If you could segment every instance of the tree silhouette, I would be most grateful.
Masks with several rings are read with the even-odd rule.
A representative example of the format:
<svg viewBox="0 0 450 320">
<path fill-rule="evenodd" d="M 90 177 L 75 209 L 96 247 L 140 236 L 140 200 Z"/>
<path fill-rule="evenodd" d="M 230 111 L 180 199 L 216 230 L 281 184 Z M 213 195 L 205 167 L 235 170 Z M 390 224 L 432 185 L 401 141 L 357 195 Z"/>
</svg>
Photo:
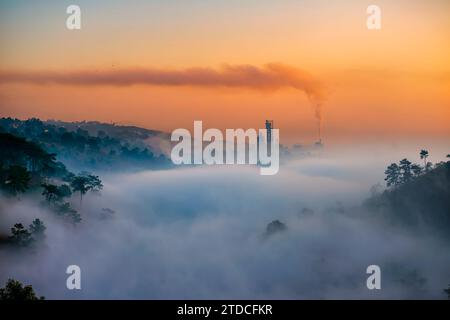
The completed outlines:
<svg viewBox="0 0 450 320">
<path fill-rule="evenodd" d="M 386 181 L 388 187 L 395 186 L 397 186 L 400 182 L 400 167 L 395 163 L 390 164 L 385 171 L 386 176 L 384 180 Z"/>
<path fill-rule="evenodd" d="M 64 197 L 69 197 L 72 193 L 69 186 L 65 184 L 60 186 L 58 186 L 51 184 L 42 184 L 43 189 L 42 195 L 44 195 L 47 201 L 51 203 L 52 202 L 56 202 L 61 201 Z"/>
<path fill-rule="evenodd" d="M 44 231 L 45 233 L 46 228 L 43 222 L 39 219 L 35 219 L 29 227 L 32 235 L 36 237 L 38 239 L 43 239 L 45 236 Z"/>
<path fill-rule="evenodd" d="M 56 201 L 59 197 L 58 187 L 56 185 L 50 184 L 42 184 L 43 189 L 42 195 L 45 196 L 45 197 L 48 202 L 52 202 Z"/>
<path fill-rule="evenodd" d="M 411 162 L 405 158 L 406 159 L 402 159 L 399 163 L 399 165 L 401 176 L 401 182 L 403 183 L 407 182 L 411 180 L 413 176 L 412 171 Z"/>
<path fill-rule="evenodd" d="M 420 158 L 424 160 L 424 168 L 427 172 L 427 159 L 429 155 L 429 152 L 426 150 L 422 149 L 420 152 Z"/>
<path fill-rule="evenodd" d="M 82 197 L 89 191 L 98 191 L 102 189 L 103 187 L 102 183 L 98 176 L 88 174 L 86 175 L 81 175 L 74 177 L 71 183 L 74 192 L 79 192 L 80 194 L 80 202 L 82 202 Z"/>
<path fill-rule="evenodd" d="M 9 279 L 6 284 L 5 288 L 0 288 L 0 300 L 12 300 L 16 301 L 29 300 L 43 300 L 46 298 L 42 296 L 41 297 L 37 297 L 31 285 L 24 286 L 18 281 L 13 279 Z"/>
<path fill-rule="evenodd" d="M 11 194 L 16 195 L 20 192 L 24 192 L 28 189 L 28 185 L 31 179 L 30 175 L 28 171 L 25 167 L 14 165 L 8 168 L 6 175 L 7 177 L 5 183 L 6 189 L 10 191 Z"/>
<path fill-rule="evenodd" d="M 265 233 L 263 234 L 263 238 L 266 239 L 267 239 L 273 235 L 284 231 L 288 228 L 287 227 L 285 224 L 278 220 L 274 220 L 267 225 Z"/>
<path fill-rule="evenodd" d="M 59 166 L 55 159 L 55 154 L 46 153 L 37 143 L 30 142 L 23 138 L 7 133 L 0 133 L 0 145 L 2 152 L 0 155 L 0 162 L 8 166 L 16 165 L 25 166 L 32 172 L 48 172 Z"/>
<path fill-rule="evenodd" d="M 56 208 L 57 213 L 60 215 L 68 217 L 74 224 L 81 222 L 82 219 L 81 218 L 80 214 L 76 213 L 78 212 L 70 206 L 70 203 L 66 202 L 65 203 L 59 204 Z"/>
<path fill-rule="evenodd" d="M 25 121 L 9 118 L 0 118 L 0 150 L 5 150 L 4 154 L 0 154 L 0 163 L 4 159 L 9 162 L 4 165 L 17 164 L 25 166 L 32 172 L 40 173 L 60 177 L 64 176 L 66 169 L 60 162 L 48 160 L 45 155 L 40 153 L 36 147 L 41 148 L 77 162 L 84 167 L 89 166 L 108 168 L 112 166 L 121 167 L 126 166 L 139 167 L 171 166 L 171 161 L 165 155 L 156 156 L 151 152 L 151 148 L 143 147 L 138 140 L 147 138 L 154 133 L 136 128 L 120 128 L 114 125 L 95 123 L 81 123 L 43 122 L 38 119 L 30 119 Z M 134 140 L 138 143 L 133 143 L 128 140 Z M 91 136 L 90 132 L 98 132 Z"/>
<path fill-rule="evenodd" d="M 411 167 L 411 171 L 412 171 L 414 176 L 419 176 L 422 172 L 422 167 L 420 165 L 416 164 L 412 164 Z"/>
<path fill-rule="evenodd" d="M 26 229 L 24 227 L 21 223 L 19 223 L 14 225 L 14 226 L 11 230 L 12 235 L 8 238 L 11 243 L 20 247 L 26 247 L 31 244 L 34 240 L 31 233 Z"/>
<path fill-rule="evenodd" d="M 72 192 L 69 186 L 70 185 L 64 184 L 58 187 L 58 194 L 61 200 L 62 199 L 68 197 L 70 197 L 72 194 Z"/>
</svg>

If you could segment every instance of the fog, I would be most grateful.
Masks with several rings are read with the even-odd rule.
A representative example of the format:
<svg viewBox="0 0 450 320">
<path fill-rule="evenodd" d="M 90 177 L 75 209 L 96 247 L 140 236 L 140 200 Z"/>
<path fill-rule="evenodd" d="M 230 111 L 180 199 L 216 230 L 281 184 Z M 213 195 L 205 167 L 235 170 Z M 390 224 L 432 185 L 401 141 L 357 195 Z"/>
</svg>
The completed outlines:
<svg viewBox="0 0 450 320">
<path fill-rule="evenodd" d="M 0 232 L 7 235 L 14 222 L 29 225 L 34 218 L 41 218 L 47 227 L 46 240 L 31 250 L 0 249 L 0 283 L 13 278 L 32 285 L 37 293 L 49 299 L 167 299 L 221 299 L 402 298 L 444 298 L 443 290 L 450 282 L 450 255 L 448 243 L 432 234 L 419 236 L 410 231 L 388 226 L 367 216 L 360 204 L 370 195 L 370 186 L 383 182 L 383 171 L 387 164 L 400 159 L 395 152 L 390 158 L 375 157 L 367 152 L 324 153 L 293 159 L 283 164 L 276 176 L 260 176 L 258 167 L 244 166 L 196 167 L 128 174 L 110 174 L 102 177 L 104 188 L 101 193 L 86 195 L 81 206 L 77 193 L 72 198 L 73 205 L 81 213 L 83 220 L 77 227 L 66 223 L 54 214 L 40 207 L 35 197 L 22 197 L 21 201 L 2 199 L 1 204 Z M 368 290 L 366 286 L 366 267 L 373 264 L 379 265 L 382 271 L 381 290 Z M 66 289 L 66 267 L 73 264 L 81 266 L 81 290 Z M 264 237 L 267 224 L 277 219 L 287 226 L 287 230 Z M 110 208 L 116 212 L 105 217 L 101 208 Z M 309 214 L 302 214 L 303 208 L 309 208 Z"/>
</svg>

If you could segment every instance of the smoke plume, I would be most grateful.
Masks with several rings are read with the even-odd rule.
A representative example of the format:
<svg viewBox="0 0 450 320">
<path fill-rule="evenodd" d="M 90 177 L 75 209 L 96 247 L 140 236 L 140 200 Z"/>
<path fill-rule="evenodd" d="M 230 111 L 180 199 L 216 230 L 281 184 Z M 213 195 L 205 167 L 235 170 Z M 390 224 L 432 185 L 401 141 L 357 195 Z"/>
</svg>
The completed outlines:
<svg viewBox="0 0 450 320">
<path fill-rule="evenodd" d="M 95 70 L 64 71 L 0 71 L 0 84 L 11 83 L 26 83 L 44 85 L 55 84 L 62 85 L 95 86 L 107 85 L 112 86 L 147 85 L 158 86 L 189 86 L 207 88 L 219 87 L 256 90 L 263 91 L 272 91 L 287 88 L 291 88 L 305 93 L 315 110 L 315 116 L 319 124 L 319 133 L 322 118 L 321 107 L 323 100 L 323 92 L 321 83 L 307 72 L 298 68 L 278 63 L 270 63 L 260 67 L 251 65 L 225 65 L 218 69 L 197 67 L 184 69 L 158 69 L 146 68 Z"/>
</svg>

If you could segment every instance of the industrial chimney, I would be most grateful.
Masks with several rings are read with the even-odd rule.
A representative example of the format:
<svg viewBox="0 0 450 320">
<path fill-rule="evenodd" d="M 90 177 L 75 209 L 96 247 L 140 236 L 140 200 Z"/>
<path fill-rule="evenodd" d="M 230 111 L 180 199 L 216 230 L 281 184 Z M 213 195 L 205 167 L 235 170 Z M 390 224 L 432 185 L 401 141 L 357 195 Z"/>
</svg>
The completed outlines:
<svg viewBox="0 0 450 320">
<path fill-rule="evenodd" d="M 271 152 L 272 132 L 273 127 L 274 129 L 274 124 L 273 120 L 266 120 L 265 125 L 267 132 L 267 145 L 269 156 Z"/>
</svg>

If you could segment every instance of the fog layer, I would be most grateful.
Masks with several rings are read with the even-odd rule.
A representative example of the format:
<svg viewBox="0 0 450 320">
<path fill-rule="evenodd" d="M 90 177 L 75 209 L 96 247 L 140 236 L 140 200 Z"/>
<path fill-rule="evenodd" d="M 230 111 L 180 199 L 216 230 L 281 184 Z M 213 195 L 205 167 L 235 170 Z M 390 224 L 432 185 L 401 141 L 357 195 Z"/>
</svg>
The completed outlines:
<svg viewBox="0 0 450 320">
<path fill-rule="evenodd" d="M 6 234 L 14 223 L 21 222 L 27 225 L 35 218 L 43 220 L 47 227 L 45 241 L 34 249 L 22 251 L 0 249 L 0 280 L 3 284 L 10 277 L 34 286 L 37 293 L 47 298 L 82 299 L 96 298 L 107 299 L 216 299 L 391 298 L 444 298 L 442 291 L 450 282 L 450 254 L 447 243 L 431 234 L 417 236 L 405 229 L 387 227 L 383 222 L 370 219 L 359 204 L 370 195 L 370 185 L 383 182 L 383 171 L 388 161 L 367 155 L 348 154 L 339 156 L 323 154 L 287 162 L 276 176 L 261 176 L 257 167 L 243 166 L 201 167 L 103 176 L 104 189 L 100 194 L 89 194 L 80 205 L 75 194 L 72 200 L 84 219 L 78 226 L 69 225 L 53 214 L 42 209 L 36 199 L 24 197 L 19 201 L 12 199 L 1 201 L 0 233 Z M 366 286 L 366 267 L 373 264 L 380 265 L 382 272 L 382 290 L 368 290 Z M 80 265 L 82 274 L 81 291 L 66 289 L 66 267 L 73 264 Z M 279 220 L 287 226 L 287 230 L 266 237 L 266 225 L 274 220 Z M 115 211 L 105 216 L 103 208 L 109 208 Z"/>
</svg>

